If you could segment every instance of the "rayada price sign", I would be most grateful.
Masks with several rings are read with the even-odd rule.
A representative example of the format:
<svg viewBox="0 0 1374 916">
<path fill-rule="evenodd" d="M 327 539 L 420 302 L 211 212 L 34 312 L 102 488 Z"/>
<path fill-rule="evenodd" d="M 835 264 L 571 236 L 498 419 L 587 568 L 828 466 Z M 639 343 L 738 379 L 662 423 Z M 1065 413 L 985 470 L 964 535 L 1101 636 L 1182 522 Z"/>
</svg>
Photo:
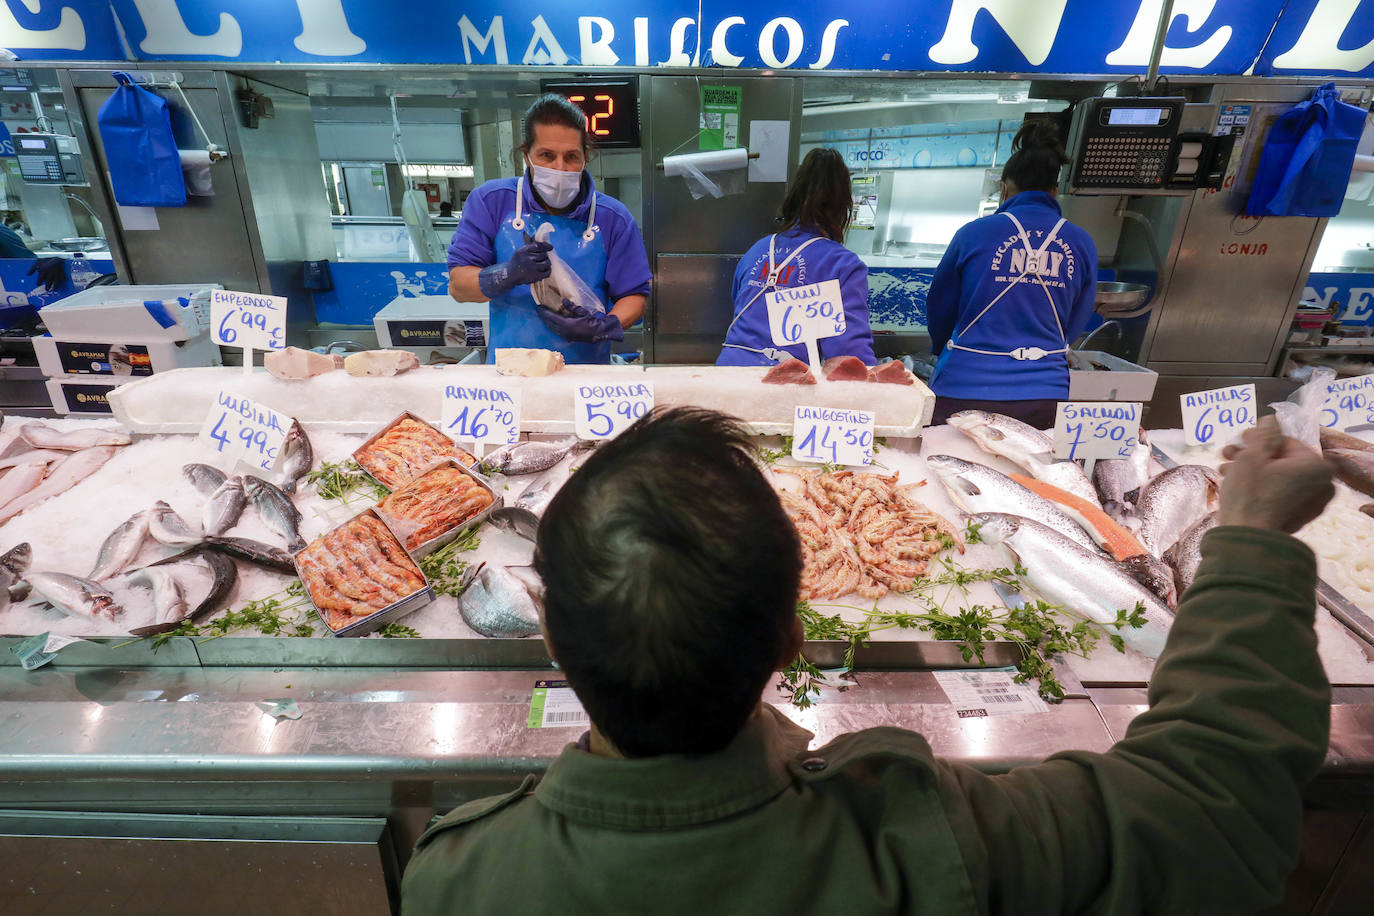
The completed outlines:
<svg viewBox="0 0 1374 916">
<path fill-rule="evenodd" d="M 874 439 L 874 412 L 858 410 L 797 406 L 794 415 L 792 458 L 803 462 L 851 466 L 866 466 L 872 463 Z"/>
<path fill-rule="evenodd" d="M 1065 460 L 1128 458 L 1135 448 L 1143 409 L 1141 403 L 1105 402 L 1060 402 L 1058 408 L 1054 430 L 1054 456 Z"/>
<path fill-rule="evenodd" d="M 236 461 L 242 461 L 265 471 L 273 469 L 279 457 L 283 443 L 292 423 L 292 418 L 247 398 L 220 391 L 204 422 L 199 436 L 200 440 L 217 453 L 222 467 L 231 468 Z"/>
<path fill-rule="evenodd" d="M 238 347 L 248 350 L 278 350 L 285 347 L 285 333 L 287 302 L 285 297 L 220 290 L 212 290 L 211 295 L 211 328 L 216 344 Z"/>
<path fill-rule="evenodd" d="M 1374 372 L 1362 376 L 1335 380 L 1327 384 L 1319 421 L 1322 427 L 1342 431 L 1352 427 L 1374 424 Z"/>
<path fill-rule="evenodd" d="M 821 373 L 817 341 L 842 335 L 847 328 L 839 280 L 828 280 L 818 283 L 775 290 L 765 294 L 771 336 L 774 344 L 781 347 L 805 345 L 813 372 L 819 377 Z"/>
<path fill-rule="evenodd" d="M 480 385 L 446 385 L 443 392 L 441 429 L 453 440 L 478 445 L 504 445 L 516 443 L 519 438 L 521 414 L 521 392 L 516 389 L 484 384 Z"/>
<path fill-rule="evenodd" d="M 576 435 L 581 439 L 600 440 L 614 438 L 654 408 L 654 385 L 648 381 L 627 384 L 579 385 L 574 391 L 574 418 Z"/>
<path fill-rule="evenodd" d="M 1180 395 L 1180 399 L 1183 427 L 1188 445 L 1200 446 L 1229 441 L 1236 435 L 1257 424 L 1256 391 L 1254 383 Z"/>
</svg>

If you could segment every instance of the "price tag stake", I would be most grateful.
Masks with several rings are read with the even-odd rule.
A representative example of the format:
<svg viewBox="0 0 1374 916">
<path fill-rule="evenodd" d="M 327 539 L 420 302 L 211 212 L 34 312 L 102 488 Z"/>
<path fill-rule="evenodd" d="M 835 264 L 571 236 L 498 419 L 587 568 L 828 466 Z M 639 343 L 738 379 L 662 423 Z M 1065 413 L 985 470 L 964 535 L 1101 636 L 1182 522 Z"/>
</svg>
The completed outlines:
<svg viewBox="0 0 1374 916">
<path fill-rule="evenodd" d="M 1074 460 L 1128 458 L 1136 446 L 1143 406 L 1137 402 L 1061 402 L 1058 406 L 1054 431 L 1054 454 L 1056 458 Z"/>
<path fill-rule="evenodd" d="M 614 438 L 640 418 L 648 414 L 654 407 L 654 387 L 652 382 L 636 382 L 627 384 L 579 385 L 574 391 L 574 423 L 577 436 L 582 439 L 603 440 Z"/>
<path fill-rule="evenodd" d="M 819 283 L 781 289 L 764 294 L 768 310 L 770 331 L 773 343 L 780 347 L 804 345 L 813 374 L 819 379 L 822 374 L 818 345 L 819 340 L 842 335 L 847 328 L 839 280 L 828 280 Z"/>
<path fill-rule="evenodd" d="M 253 372 L 253 349 L 270 351 L 284 348 L 287 302 L 285 297 L 213 289 L 211 293 L 211 328 L 213 338 L 218 345 L 242 348 L 245 375 Z"/>
<path fill-rule="evenodd" d="M 873 460 L 874 428 L 874 413 L 860 410 L 797 406 L 794 413 L 792 457 L 802 462 L 851 466 L 868 466 Z"/>
</svg>

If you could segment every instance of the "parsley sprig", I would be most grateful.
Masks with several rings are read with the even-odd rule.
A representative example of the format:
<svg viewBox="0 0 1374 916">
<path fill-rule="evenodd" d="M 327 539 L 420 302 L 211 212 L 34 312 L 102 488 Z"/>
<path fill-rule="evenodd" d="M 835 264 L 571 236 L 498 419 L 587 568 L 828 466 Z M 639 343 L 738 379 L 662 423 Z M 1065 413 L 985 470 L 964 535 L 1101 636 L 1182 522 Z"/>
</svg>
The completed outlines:
<svg viewBox="0 0 1374 916">
<path fill-rule="evenodd" d="M 373 502 L 380 501 L 391 492 L 367 474 L 353 459 L 349 458 L 342 462 L 322 462 L 319 469 L 310 471 L 304 478 L 306 483 L 313 484 L 322 498 L 349 504 L 363 498 Z"/>
<path fill-rule="evenodd" d="M 469 562 L 457 555 L 477 549 L 481 542 L 477 526 L 466 530 L 451 543 L 421 559 L 419 565 L 437 595 L 459 596 L 463 590 L 463 579 L 470 566 Z"/>
<path fill-rule="evenodd" d="M 311 605 L 302 582 L 295 580 L 281 591 L 265 598 L 247 602 L 243 607 L 201 624 L 184 620 L 173 630 L 150 637 L 152 650 L 156 652 L 173 637 L 204 637 L 206 641 L 239 632 L 252 631 L 264 636 L 309 637 L 314 635 L 314 626 L 309 622 L 312 614 Z"/>
</svg>

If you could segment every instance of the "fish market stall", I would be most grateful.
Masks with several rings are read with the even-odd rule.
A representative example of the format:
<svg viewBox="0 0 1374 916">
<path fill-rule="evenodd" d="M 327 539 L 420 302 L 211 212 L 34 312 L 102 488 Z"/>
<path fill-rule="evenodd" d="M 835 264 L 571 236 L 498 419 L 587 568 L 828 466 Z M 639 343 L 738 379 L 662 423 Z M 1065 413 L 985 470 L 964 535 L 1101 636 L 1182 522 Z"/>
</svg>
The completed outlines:
<svg viewBox="0 0 1374 916">
<path fill-rule="evenodd" d="M 1037 459 L 989 414 L 926 429 L 931 397 L 923 385 L 858 381 L 765 385 L 760 370 L 606 368 L 538 377 L 500 376 L 489 366 L 444 366 L 377 377 L 341 372 L 331 366 L 300 380 L 230 369 L 175 370 L 129 385 L 112 399 L 118 419 L 6 420 L 0 431 L 0 574 L 8 600 L 0 614 L 0 739 L 5 807 L 140 812 L 277 810 L 283 818 L 385 812 L 399 847 L 408 847 L 432 812 L 509 785 L 518 774 L 541 768 L 586 726 L 537 635 L 541 585 L 531 566 L 538 515 L 595 446 L 571 436 L 573 387 L 653 379 L 657 404 L 702 402 L 741 413 L 758 435 L 759 458 L 805 542 L 805 656 L 765 695 L 821 741 L 856 728 L 890 724 L 923 731 L 937 753 L 997 771 L 1068 749 L 1104 750 L 1136 713 L 1166 631 L 1188 537 L 1214 501 L 1217 453 L 1185 449 L 1177 430 L 1150 434 L 1164 458 L 1197 468 L 1169 478 L 1151 456 L 1115 471 L 1148 475 L 1129 507 L 1112 498 L 1127 480 Z M 1349 627 L 1323 608 L 1317 621 L 1321 655 L 1336 689 L 1330 772 L 1366 775 L 1374 764 L 1374 661 Z M 1374 615 L 1369 559 L 1374 519 L 1358 511 L 1365 498 L 1344 487 L 1330 511 L 1301 534 L 1321 557 L 1321 575 L 1363 613 Z M 276 470 L 216 465 L 216 449 L 196 433 L 220 390 L 251 399 L 291 419 Z M 870 468 L 800 464 L 785 434 L 796 406 L 810 404 L 859 407 L 877 412 L 880 434 Z M 445 385 L 518 385 L 529 426 L 520 444 L 483 455 L 439 430 Z M 961 691 L 950 672 L 971 670 L 995 685 Z M 1017 665 L 1028 681 L 1017 685 L 1006 670 Z"/>
</svg>

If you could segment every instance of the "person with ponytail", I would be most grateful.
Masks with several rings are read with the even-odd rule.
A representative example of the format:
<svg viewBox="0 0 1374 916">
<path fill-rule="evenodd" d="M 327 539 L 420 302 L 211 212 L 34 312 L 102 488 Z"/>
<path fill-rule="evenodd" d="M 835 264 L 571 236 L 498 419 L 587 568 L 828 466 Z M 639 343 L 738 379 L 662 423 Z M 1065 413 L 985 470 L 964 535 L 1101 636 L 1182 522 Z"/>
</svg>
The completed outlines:
<svg viewBox="0 0 1374 916">
<path fill-rule="evenodd" d="M 1086 231 L 1064 219 L 1057 198 L 1058 173 L 1069 160 L 1052 121 L 1040 119 L 1025 122 L 1014 138 L 1013 151 L 1002 171 L 1000 208 L 993 214 L 970 222 L 956 232 L 936 270 L 927 297 L 927 322 L 937 363 L 930 385 L 938 398 L 932 424 L 940 424 L 958 410 L 981 409 L 1009 415 L 1042 429 L 1053 426 L 1057 403 L 1069 397 L 1068 347 L 1083 331 L 1095 308 L 1097 249 Z"/>
<path fill-rule="evenodd" d="M 803 345 L 776 347 L 770 332 L 766 294 L 773 291 L 838 280 L 846 326 L 842 335 L 819 340 L 820 357 L 855 356 L 868 366 L 876 363 L 867 307 L 867 266 L 843 244 L 852 206 L 851 175 L 838 150 L 817 147 L 806 155 L 788 187 L 777 218 L 781 231 L 758 240 L 740 261 L 733 282 L 734 312 L 716 365 L 745 366 L 772 366 L 789 355 L 805 361 L 808 355 Z"/>
</svg>

